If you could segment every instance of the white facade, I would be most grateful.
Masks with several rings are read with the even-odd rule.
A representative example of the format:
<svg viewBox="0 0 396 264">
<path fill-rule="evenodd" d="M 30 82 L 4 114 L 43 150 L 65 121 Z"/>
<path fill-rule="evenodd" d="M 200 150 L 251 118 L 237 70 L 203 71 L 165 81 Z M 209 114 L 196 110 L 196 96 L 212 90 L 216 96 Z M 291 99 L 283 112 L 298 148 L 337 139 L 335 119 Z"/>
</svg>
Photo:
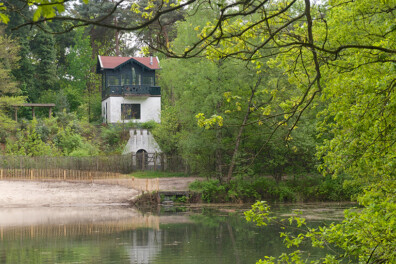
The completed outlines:
<svg viewBox="0 0 396 264">
<path fill-rule="evenodd" d="M 144 96 L 140 97 L 136 96 L 130 97 L 109 97 L 102 102 L 102 115 L 104 123 L 112 123 L 135 122 L 139 122 L 141 123 L 153 120 L 158 123 L 160 122 L 161 104 L 161 97 L 150 97 Z M 140 119 L 123 120 L 122 117 L 121 110 L 122 104 L 140 104 Z"/>
</svg>

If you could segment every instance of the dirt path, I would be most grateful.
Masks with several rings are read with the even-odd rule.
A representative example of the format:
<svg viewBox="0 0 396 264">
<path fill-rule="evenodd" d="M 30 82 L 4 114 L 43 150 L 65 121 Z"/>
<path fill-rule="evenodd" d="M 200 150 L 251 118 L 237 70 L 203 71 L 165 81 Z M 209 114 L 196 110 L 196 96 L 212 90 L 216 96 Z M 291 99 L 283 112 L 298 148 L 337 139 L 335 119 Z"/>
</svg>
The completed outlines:
<svg viewBox="0 0 396 264">
<path fill-rule="evenodd" d="M 0 208 L 31 207 L 75 206 L 83 207 L 88 206 L 114 205 L 127 203 L 139 194 L 139 188 L 132 188 L 132 179 L 117 179 L 115 180 L 98 180 L 93 182 L 86 182 L 32 181 L 0 181 Z M 188 185 L 196 178 L 162 178 L 158 180 L 159 190 L 173 191 L 179 191 L 188 190 Z M 147 184 L 146 179 L 134 179 L 140 182 L 143 190 Z M 151 184 L 156 184 L 157 180 L 153 179 Z"/>
</svg>

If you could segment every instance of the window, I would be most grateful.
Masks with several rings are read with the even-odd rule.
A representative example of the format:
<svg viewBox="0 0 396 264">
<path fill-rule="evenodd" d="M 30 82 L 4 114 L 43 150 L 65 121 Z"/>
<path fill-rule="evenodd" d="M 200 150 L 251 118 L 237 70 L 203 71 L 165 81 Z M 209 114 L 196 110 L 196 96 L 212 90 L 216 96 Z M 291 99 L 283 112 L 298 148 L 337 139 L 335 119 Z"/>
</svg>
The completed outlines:
<svg viewBox="0 0 396 264">
<path fill-rule="evenodd" d="M 140 104 L 121 104 L 121 116 L 122 120 L 139 119 L 140 119 Z"/>
<path fill-rule="evenodd" d="M 107 81 L 108 79 L 108 85 L 120 85 L 118 76 L 110 76 L 112 75 L 108 76 Z"/>
<path fill-rule="evenodd" d="M 143 76 L 142 80 L 142 84 L 145 85 L 154 86 L 154 78 L 151 76 Z"/>
<path fill-rule="evenodd" d="M 121 74 L 121 85 L 125 85 L 132 84 L 130 77 L 130 74 L 127 72 L 125 72 Z"/>
<path fill-rule="evenodd" d="M 132 76 L 132 84 L 135 85 L 137 80 L 136 79 L 136 75 L 135 68 L 133 67 L 131 68 Z"/>
</svg>

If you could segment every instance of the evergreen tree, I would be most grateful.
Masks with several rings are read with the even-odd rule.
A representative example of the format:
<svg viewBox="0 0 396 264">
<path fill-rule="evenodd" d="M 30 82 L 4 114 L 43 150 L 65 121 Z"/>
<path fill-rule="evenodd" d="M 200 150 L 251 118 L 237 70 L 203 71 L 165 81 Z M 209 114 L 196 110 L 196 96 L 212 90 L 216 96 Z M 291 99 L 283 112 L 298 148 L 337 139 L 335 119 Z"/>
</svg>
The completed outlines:
<svg viewBox="0 0 396 264">
<path fill-rule="evenodd" d="M 37 30 L 31 43 L 31 49 L 33 56 L 33 62 L 35 66 L 34 81 L 34 85 L 29 91 L 29 96 L 30 100 L 36 102 L 43 92 L 44 91 L 53 90 L 57 90 L 57 81 L 58 81 L 57 77 L 55 41 L 53 36 L 41 30 Z"/>
<path fill-rule="evenodd" d="M 33 89 L 31 88 L 34 87 L 34 74 L 35 68 L 32 61 L 32 54 L 30 46 L 30 43 L 33 38 L 33 32 L 27 27 L 23 27 L 17 30 L 11 30 L 15 27 L 26 22 L 25 17 L 28 17 L 32 12 L 23 2 L 16 0 L 11 0 L 6 2 L 8 7 L 9 7 L 10 11 L 14 9 L 18 9 L 20 13 L 9 12 L 10 20 L 6 26 L 5 33 L 9 36 L 16 42 L 20 45 L 18 56 L 21 58 L 18 62 L 18 67 L 15 67 L 12 71 L 13 74 L 18 81 L 22 94 L 26 96 L 29 95 L 29 89 Z"/>
<path fill-rule="evenodd" d="M 23 98 L 19 96 L 20 92 L 18 88 L 18 84 L 11 72 L 15 68 L 17 67 L 17 63 L 19 59 L 18 54 L 19 47 L 15 41 L 8 37 L 4 34 L 4 30 L 2 27 L 0 30 L 0 125 L 0 141 L 4 141 L 7 135 L 10 130 L 14 129 L 15 123 L 10 117 L 12 110 L 12 105 L 22 103 Z"/>
</svg>

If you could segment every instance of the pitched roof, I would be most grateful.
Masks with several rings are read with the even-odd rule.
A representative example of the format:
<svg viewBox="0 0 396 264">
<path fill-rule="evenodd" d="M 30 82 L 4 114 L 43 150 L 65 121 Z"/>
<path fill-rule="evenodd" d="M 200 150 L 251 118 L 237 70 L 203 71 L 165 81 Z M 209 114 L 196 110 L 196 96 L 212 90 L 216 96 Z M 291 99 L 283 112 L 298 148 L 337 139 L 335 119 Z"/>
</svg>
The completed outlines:
<svg viewBox="0 0 396 264">
<path fill-rule="evenodd" d="M 134 60 L 147 67 L 148 68 L 153 70 L 160 69 L 159 65 L 159 61 L 157 57 L 120 57 L 106 56 L 102 56 L 98 55 L 98 61 L 100 65 L 100 68 L 105 69 L 113 69 L 126 62 L 130 60 Z"/>
</svg>

